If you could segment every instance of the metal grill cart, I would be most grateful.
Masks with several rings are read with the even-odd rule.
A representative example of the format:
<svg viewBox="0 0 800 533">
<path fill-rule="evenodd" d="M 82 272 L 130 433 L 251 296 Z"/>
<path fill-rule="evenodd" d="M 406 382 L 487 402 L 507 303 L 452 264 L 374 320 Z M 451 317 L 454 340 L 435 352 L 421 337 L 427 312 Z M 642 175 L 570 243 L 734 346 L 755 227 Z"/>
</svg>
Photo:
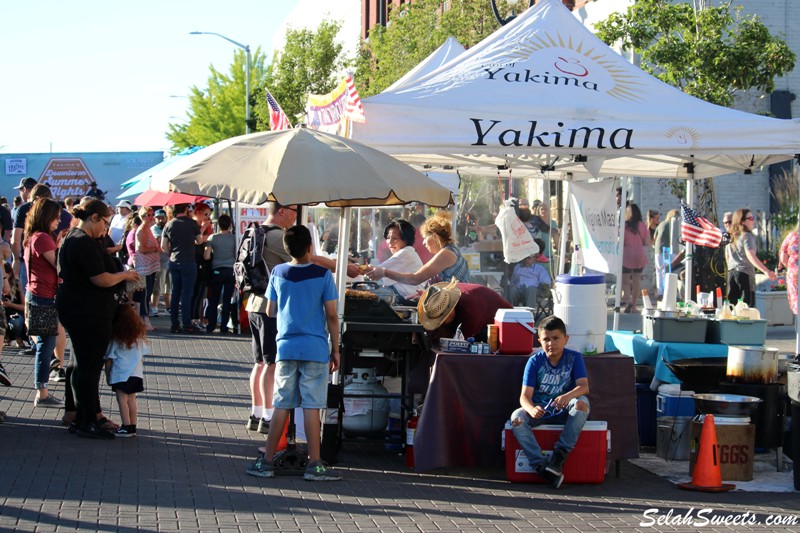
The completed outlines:
<svg viewBox="0 0 800 533">
<path fill-rule="evenodd" d="M 409 393 L 408 378 L 412 365 L 422 353 L 422 348 L 418 341 L 424 331 L 421 325 L 413 322 L 411 318 L 401 318 L 395 310 L 383 300 L 346 297 L 342 325 L 342 342 L 340 379 L 329 387 L 328 404 L 322 436 L 322 457 L 329 462 L 335 462 L 344 437 L 342 426 L 345 414 L 344 399 L 349 396 L 344 391 L 343 376 L 348 375 L 356 368 L 375 367 L 378 374 L 387 377 L 400 378 L 400 393 L 358 395 L 359 398 L 399 398 L 401 403 L 400 416 L 400 428 L 404 428 L 408 415 L 413 409 L 413 394 Z"/>
</svg>

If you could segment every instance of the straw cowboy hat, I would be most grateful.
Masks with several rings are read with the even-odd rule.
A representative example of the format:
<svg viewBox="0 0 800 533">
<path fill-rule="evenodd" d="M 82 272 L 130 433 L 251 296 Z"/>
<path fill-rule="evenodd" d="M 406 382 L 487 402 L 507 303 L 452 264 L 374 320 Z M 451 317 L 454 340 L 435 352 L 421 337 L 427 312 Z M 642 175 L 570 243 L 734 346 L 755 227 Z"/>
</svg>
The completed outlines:
<svg viewBox="0 0 800 533">
<path fill-rule="evenodd" d="M 455 277 L 449 282 L 443 282 L 432 285 L 426 289 L 419 301 L 418 306 L 418 315 L 420 324 L 427 330 L 431 331 L 439 328 L 456 305 L 460 298 L 461 292 L 457 285 L 457 281 Z"/>
</svg>

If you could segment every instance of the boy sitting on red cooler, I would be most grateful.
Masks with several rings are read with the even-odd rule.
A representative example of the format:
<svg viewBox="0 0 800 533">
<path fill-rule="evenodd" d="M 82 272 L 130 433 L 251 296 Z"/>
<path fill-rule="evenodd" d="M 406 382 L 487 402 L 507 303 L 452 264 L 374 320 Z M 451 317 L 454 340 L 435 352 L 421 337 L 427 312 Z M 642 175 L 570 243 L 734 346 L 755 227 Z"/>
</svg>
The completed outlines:
<svg viewBox="0 0 800 533">
<path fill-rule="evenodd" d="M 560 488 L 564 478 L 562 470 L 568 455 L 576 444 L 589 413 L 589 385 L 583 358 L 579 352 L 565 348 L 568 338 L 564 322 L 556 316 L 549 316 L 541 321 L 537 329 L 542 349 L 530 357 L 524 371 L 520 400 L 521 407 L 512 413 L 510 420 L 513 433 L 534 470 L 555 488 Z M 563 424 L 564 427 L 548 462 L 531 429 L 542 424 Z"/>
</svg>

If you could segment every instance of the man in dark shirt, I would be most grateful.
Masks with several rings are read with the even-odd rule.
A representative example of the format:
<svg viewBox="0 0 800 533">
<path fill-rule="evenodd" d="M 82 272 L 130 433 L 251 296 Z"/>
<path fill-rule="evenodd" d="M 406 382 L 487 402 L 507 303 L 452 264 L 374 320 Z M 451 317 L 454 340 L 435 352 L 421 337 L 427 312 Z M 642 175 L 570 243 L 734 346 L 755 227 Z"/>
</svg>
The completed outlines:
<svg viewBox="0 0 800 533">
<path fill-rule="evenodd" d="M 172 326 L 171 333 L 202 333 L 203 330 L 193 325 L 192 320 L 191 306 L 193 286 L 197 275 L 197 267 L 195 259 L 195 245 L 203 242 L 199 225 L 192 218 L 188 216 L 189 204 L 179 204 L 173 207 L 175 217 L 167 223 L 163 230 L 161 242 L 163 251 L 170 254 L 169 269 L 172 281 L 172 287 L 170 313 Z M 179 318 L 179 306 L 182 312 Z"/>
</svg>

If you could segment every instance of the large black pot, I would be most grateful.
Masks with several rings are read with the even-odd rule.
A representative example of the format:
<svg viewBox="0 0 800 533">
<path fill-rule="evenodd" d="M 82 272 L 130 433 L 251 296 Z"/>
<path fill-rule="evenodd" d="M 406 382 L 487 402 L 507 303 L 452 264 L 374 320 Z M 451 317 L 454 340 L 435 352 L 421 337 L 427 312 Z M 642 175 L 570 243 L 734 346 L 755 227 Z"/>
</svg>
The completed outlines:
<svg viewBox="0 0 800 533">
<path fill-rule="evenodd" d="M 709 391 L 717 388 L 720 381 L 726 380 L 727 362 L 727 357 L 719 357 L 715 358 L 693 358 L 676 360 L 669 362 L 662 359 L 666 365 L 681 382 L 684 390 L 692 390 L 696 392 Z"/>
</svg>

